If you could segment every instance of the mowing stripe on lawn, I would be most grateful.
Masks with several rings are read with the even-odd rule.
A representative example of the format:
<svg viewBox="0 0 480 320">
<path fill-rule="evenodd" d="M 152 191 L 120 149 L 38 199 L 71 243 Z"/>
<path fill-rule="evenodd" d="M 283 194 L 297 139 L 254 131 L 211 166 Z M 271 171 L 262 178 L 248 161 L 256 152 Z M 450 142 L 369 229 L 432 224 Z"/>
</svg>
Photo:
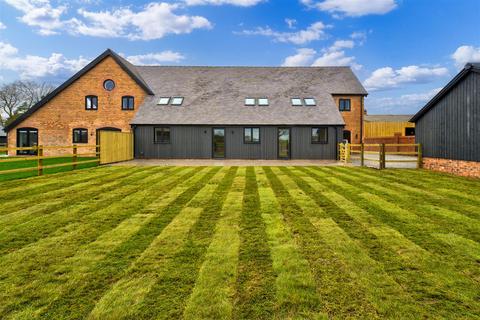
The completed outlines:
<svg viewBox="0 0 480 320">
<path fill-rule="evenodd" d="M 265 223 L 262 219 L 258 189 L 255 172 L 253 167 L 246 167 L 246 181 L 243 198 L 243 207 L 240 220 L 240 242 L 239 253 L 238 274 L 236 286 L 236 291 L 235 304 L 232 317 L 236 319 L 270 319 L 273 313 L 275 292 L 275 274 L 272 268 L 272 261 L 268 244 L 266 241 L 267 237 Z"/>
<path fill-rule="evenodd" d="M 480 244 L 476 242 L 471 240 L 452 233 L 445 234 L 443 233 L 435 233 L 431 235 L 438 239 L 439 239 L 447 245 L 449 249 L 454 250 L 457 255 L 462 256 L 463 259 L 470 259 L 474 263 L 480 261 Z M 474 270 L 476 271 L 475 275 L 479 278 L 476 279 L 480 280 L 480 271 L 478 267 Z"/>
<path fill-rule="evenodd" d="M 304 208 L 303 203 L 309 202 L 308 209 L 303 212 L 316 228 L 326 244 L 335 252 L 340 255 L 341 259 L 347 264 L 354 281 L 356 283 L 362 287 L 361 290 L 367 292 L 369 296 L 368 300 L 372 302 L 383 317 L 397 318 L 406 317 L 412 317 L 416 314 L 412 307 L 413 302 L 408 295 L 385 271 L 382 265 L 369 257 L 368 252 L 346 234 L 343 229 L 338 226 L 332 218 L 321 218 L 318 216 L 325 216 L 324 210 L 316 204 L 314 200 L 303 191 L 296 183 L 289 170 L 283 170 L 287 175 L 281 175 L 281 180 L 285 187 L 291 195 L 293 200 L 298 204 L 302 203 L 301 208 Z M 346 291 L 353 295 L 352 291 L 346 290 Z M 280 169 L 273 169 L 275 172 Z M 302 199 L 300 202 L 296 199 Z"/>
<path fill-rule="evenodd" d="M 414 269 L 410 272 L 404 272 L 401 268 L 399 273 L 395 271 L 395 279 L 402 279 L 407 281 L 411 293 L 417 295 L 418 301 L 427 301 L 426 305 L 431 308 L 433 314 L 453 312 L 451 301 L 456 301 L 456 312 L 463 312 L 464 316 L 471 316 L 471 309 L 466 306 L 476 305 L 474 293 L 473 284 L 470 279 L 464 275 L 457 272 L 456 268 L 449 262 L 427 252 L 421 256 L 409 256 L 404 253 L 406 252 L 400 251 L 397 256 L 402 257 L 401 261 L 395 262 L 392 264 Z M 427 242 L 433 242 L 430 235 L 418 234 L 411 236 L 412 226 L 399 221 L 389 214 L 358 195 L 363 190 L 352 185 L 348 188 L 332 185 L 329 186 L 327 180 L 322 180 L 333 190 L 341 190 L 349 199 L 353 199 L 357 205 L 363 208 L 370 214 L 379 219 L 381 222 L 394 227 L 413 241 L 422 243 L 423 248 Z M 437 305 L 429 298 L 429 294 L 441 295 L 442 299 L 440 301 L 441 305 Z M 300 169 L 309 172 L 314 176 L 314 172 L 321 169 L 312 169 L 302 168 Z M 421 224 L 414 224 L 415 228 L 423 229 Z M 347 230 L 342 226 L 348 233 L 353 232 L 357 230 Z M 369 246 L 378 250 L 373 243 Z M 392 256 L 385 255 L 384 257 L 392 259 Z M 438 292 L 438 288 L 441 288 L 442 292 Z M 363 241 L 366 243 L 367 238 Z M 459 306 L 463 307 L 461 310 Z"/>
<path fill-rule="evenodd" d="M 221 169 L 218 167 L 211 169 L 197 182 L 178 196 L 174 201 L 170 203 L 160 212 L 156 212 L 156 215 L 127 241 L 107 254 L 105 258 L 101 261 L 91 270 L 87 273 L 82 282 L 71 288 L 67 293 L 63 294 L 50 305 L 42 315 L 42 317 L 49 318 L 67 317 L 72 318 L 83 318 L 89 314 L 96 303 L 109 287 L 109 284 L 113 283 L 119 280 L 134 260 L 140 256 L 143 251 L 147 248 L 156 237 L 171 221 L 183 208 L 183 206 Z M 152 197 L 149 201 L 155 200 Z"/>
<path fill-rule="evenodd" d="M 153 169 L 134 174 L 123 180 L 125 185 L 113 190 L 101 193 L 93 199 L 82 201 L 73 202 L 69 205 L 61 209 L 48 213 L 48 212 L 23 223 L 6 228 L 0 233 L 0 254 L 10 253 L 38 240 L 47 237 L 59 229 L 86 217 L 107 205 L 124 198 L 126 194 L 138 191 L 138 187 L 137 183 L 143 183 L 152 180 L 158 180 L 159 176 L 169 173 L 164 170 Z"/>
<path fill-rule="evenodd" d="M 237 182 L 238 176 L 235 180 L 231 190 L 227 196 L 221 213 L 221 217 L 216 226 L 214 235 L 206 253 L 204 263 L 200 269 L 199 274 L 192 293 L 184 311 L 184 319 L 231 319 L 233 306 L 234 286 L 237 275 L 237 266 L 240 240 L 238 227 L 240 214 L 242 210 L 243 192 L 244 186 L 240 185 L 241 191 L 233 191 Z"/>
<path fill-rule="evenodd" d="M 153 175 L 150 186 L 146 189 L 138 189 L 126 196 L 122 193 L 122 199 L 83 218 L 83 220 L 57 231 L 57 236 L 51 237 L 6 256 L 0 258 L 0 278 L 7 277 L 11 280 L 4 285 L 9 285 L 9 289 L 14 291 L 10 293 L 0 288 L 0 299 L 3 294 L 7 297 L 12 298 L 16 295 L 15 291 L 22 291 L 21 298 L 28 300 L 30 294 L 37 296 L 43 289 L 48 290 L 48 285 L 55 287 L 55 281 L 51 281 L 52 276 L 56 279 L 69 272 L 59 270 L 55 271 L 63 264 L 67 266 L 67 271 L 71 264 L 63 260 L 69 255 L 74 256 L 76 252 L 83 253 L 82 243 L 94 249 L 96 243 L 88 244 L 92 240 L 115 227 L 125 219 L 136 213 L 143 207 L 143 201 L 146 196 L 154 197 L 156 191 L 163 191 L 167 192 L 175 186 L 179 181 L 183 181 L 187 176 L 191 176 L 192 168 L 177 168 L 172 171 L 174 179 L 167 179 L 162 175 Z M 109 249 L 113 243 L 106 239 L 105 248 Z M 58 243 L 62 244 L 60 252 L 57 248 Z M 38 298 L 32 301 L 38 302 Z M 28 255 L 28 260 L 24 261 Z"/>
<path fill-rule="evenodd" d="M 284 221 L 287 210 L 291 210 L 291 208 L 286 209 L 286 203 L 284 194 L 280 193 L 277 179 L 274 176 L 270 168 L 264 167 L 262 173 L 256 168 L 256 175 L 259 185 L 263 185 L 259 189 L 260 201 L 262 216 L 266 225 L 266 230 L 270 247 L 274 270 L 277 275 L 276 282 L 276 302 L 274 318 L 300 318 L 304 317 L 309 318 L 323 316 L 320 312 L 321 304 L 317 291 L 315 281 L 308 262 L 302 255 L 299 248 L 289 227 Z"/>
<path fill-rule="evenodd" d="M 150 245 L 130 267 L 126 272 L 125 276 L 118 281 L 109 291 L 104 294 L 90 315 L 91 318 L 101 319 L 107 317 L 111 317 L 115 318 L 131 316 L 136 308 L 155 282 L 156 275 L 162 267 L 165 260 L 170 259 L 173 254 L 179 251 L 185 242 L 187 233 L 196 221 L 200 215 L 202 208 L 196 208 L 190 207 L 191 202 L 201 203 L 206 197 L 210 198 L 212 193 L 206 193 L 205 190 L 209 191 L 212 185 L 211 182 L 216 180 L 218 185 L 220 179 L 225 176 L 226 170 L 221 170 L 204 186 L 178 215 L 163 230 Z M 154 202 L 158 204 L 155 208 L 157 212 L 168 205 L 170 202 L 174 201 L 174 197 L 168 197 L 171 199 L 160 199 Z M 197 174 L 194 179 L 199 180 L 202 176 Z M 175 189 L 182 190 L 184 186 L 180 186 Z M 131 286 L 133 289 L 126 289 Z"/>
<path fill-rule="evenodd" d="M 227 173 L 215 190 L 208 201 L 204 206 L 200 216 L 190 230 L 185 243 L 181 250 L 168 260 L 163 266 L 161 272 L 156 273 L 156 282 L 153 286 L 136 311 L 132 318 L 139 318 L 141 317 L 151 319 L 155 318 L 176 319 L 181 318 L 188 298 L 192 291 L 208 247 L 210 243 L 215 230 L 215 226 L 218 219 L 226 197 L 231 187 L 237 172 L 237 167 L 229 167 Z"/>
</svg>

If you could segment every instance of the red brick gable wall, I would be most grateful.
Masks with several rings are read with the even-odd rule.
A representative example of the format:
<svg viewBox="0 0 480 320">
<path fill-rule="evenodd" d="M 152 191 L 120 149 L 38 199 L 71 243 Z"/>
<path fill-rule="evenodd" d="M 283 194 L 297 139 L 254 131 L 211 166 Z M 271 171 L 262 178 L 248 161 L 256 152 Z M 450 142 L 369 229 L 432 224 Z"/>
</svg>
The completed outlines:
<svg viewBox="0 0 480 320">
<path fill-rule="evenodd" d="M 344 111 L 340 112 L 345 122 L 345 126 L 344 130 L 349 130 L 351 133 L 351 143 L 357 144 L 362 142 L 362 132 L 363 118 L 362 120 L 363 112 L 363 103 L 364 97 L 357 95 L 334 95 L 333 97 L 335 101 L 336 107 L 339 108 L 339 99 L 351 99 L 351 111 Z"/>
<path fill-rule="evenodd" d="M 8 136 L 8 147 L 17 147 L 17 128 L 30 127 L 38 129 L 39 145 L 50 146 L 59 145 L 63 146 L 72 145 L 72 132 L 74 128 L 88 128 L 88 144 L 93 146 L 96 142 L 96 130 L 103 127 L 114 127 L 126 132 L 131 131 L 130 122 L 147 94 L 116 62 L 112 57 L 107 57 L 93 68 L 18 125 L 10 130 Z M 98 95 L 98 110 L 85 110 L 85 99 L 87 95 Z M 134 96 L 135 110 L 127 111 L 121 109 L 122 96 Z M 115 90 L 108 91 L 103 88 L 103 84 L 106 79 L 115 80 Z M 17 154 L 15 151 L 11 151 L 11 155 Z"/>
</svg>

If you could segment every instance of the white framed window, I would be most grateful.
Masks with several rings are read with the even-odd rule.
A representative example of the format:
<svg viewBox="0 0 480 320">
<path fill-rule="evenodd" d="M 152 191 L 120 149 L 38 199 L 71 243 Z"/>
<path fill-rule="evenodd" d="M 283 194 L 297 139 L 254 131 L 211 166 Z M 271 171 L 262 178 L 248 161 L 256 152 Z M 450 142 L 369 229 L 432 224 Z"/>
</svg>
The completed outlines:
<svg viewBox="0 0 480 320">
<path fill-rule="evenodd" d="M 269 99 L 267 98 L 259 98 L 258 101 L 258 105 L 261 106 L 268 106 L 269 104 Z"/>
<path fill-rule="evenodd" d="M 316 106 L 316 100 L 313 98 L 305 98 L 304 101 L 305 106 Z"/>
<path fill-rule="evenodd" d="M 245 106 L 255 106 L 256 104 L 256 99 L 254 98 L 245 98 Z"/>
<path fill-rule="evenodd" d="M 184 98 L 182 97 L 173 97 L 171 100 L 171 105 L 174 106 L 179 106 L 183 104 L 183 102 Z"/>
<path fill-rule="evenodd" d="M 302 100 L 301 98 L 292 98 L 291 101 L 292 106 L 301 106 L 303 105 Z"/>
<path fill-rule="evenodd" d="M 170 97 L 161 97 L 158 102 L 158 105 L 168 105 L 170 102 Z"/>
</svg>

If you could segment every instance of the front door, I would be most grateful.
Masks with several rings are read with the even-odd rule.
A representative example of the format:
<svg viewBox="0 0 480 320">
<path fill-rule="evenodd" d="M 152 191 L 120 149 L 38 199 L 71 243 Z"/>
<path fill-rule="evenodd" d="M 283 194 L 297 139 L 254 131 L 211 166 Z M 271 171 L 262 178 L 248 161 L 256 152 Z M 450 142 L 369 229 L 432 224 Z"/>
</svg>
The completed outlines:
<svg viewBox="0 0 480 320">
<path fill-rule="evenodd" d="M 19 128 L 21 129 L 17 129 L 17 147 L 21 148 L 25 148 L 36 147 L 38 144 L 38 130 L 33 128 Z M 17 154 L 20 155 L 35 155 L 37 154 L 36 150 L 17 150 Z"/>
<path fill-rule="evenodd" d="M 213 158 L 225 158 L 226 145 L 225 140 L 225 128 L 213 128 Z"/>
<path fill-rule="evenodd" d="M 347 143 L 351 143 L 351 131 L 345 130 L 343 132 L 343 140 L 349 142 Z"/>
<path fill-rule="evenodd" d="M 281 159 L 290 159 L 291 145 L 291 135 L 290 128 L 278 128 L 278 158 Z"/>
</svg>

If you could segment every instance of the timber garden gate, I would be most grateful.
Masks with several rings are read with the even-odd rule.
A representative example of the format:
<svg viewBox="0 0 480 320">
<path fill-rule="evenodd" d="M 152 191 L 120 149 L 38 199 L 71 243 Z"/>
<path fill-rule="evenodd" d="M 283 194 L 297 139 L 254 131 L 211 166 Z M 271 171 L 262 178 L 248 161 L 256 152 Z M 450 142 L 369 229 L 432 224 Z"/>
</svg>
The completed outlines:
<svg viewBox="0 0 480 320">
<path fill-rule="evenodd" d="M 127 132 L 105 131 L 99 131 L 100 136 L 99 140 L 100 158 L 100 164 L 105 164 L 118 162 L 131 160 L 134 158 L 133 141 L 133 133 Z"/>
</svg>

